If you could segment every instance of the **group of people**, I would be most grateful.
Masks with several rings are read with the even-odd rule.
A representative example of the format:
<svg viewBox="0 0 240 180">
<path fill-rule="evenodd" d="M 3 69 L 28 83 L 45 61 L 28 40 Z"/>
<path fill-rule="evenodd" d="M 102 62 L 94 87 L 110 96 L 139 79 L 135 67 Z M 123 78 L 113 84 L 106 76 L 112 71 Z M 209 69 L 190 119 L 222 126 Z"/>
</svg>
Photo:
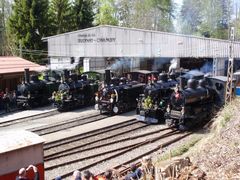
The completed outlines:
<svg viewBox="0 0 240 180">
<path fill-rule="evenodd" d="M 0 90 L 0 110 L 4 110 L 6 112 L 10 112 L 11 110 L 11 109 L 15 108 L 17 104 L 16 103 L 16 91 L 14 91 L 10 92 L 7 87 L 5 90 L 6 91 Z"/>
<path fill-rule="evenodd" d="M 130 165 L 130 170 L 126 175 L 122 177 L 122 175 L 117 170 L 111 169 L 107 170 L 103 175 L 98 175 L 96 176 L 88 170 L 81 172 L 79 170 L 75 170 L 72 175 L 69 179 L 74 180 L 154 180 L 156 171 L 155 172 L 155 167 L 152 162 L 151 157 L 147 156 L 148 157 L 144 157 L 141 161 L 141 166 L 139 167 L 135 164 Z M 34 180 L 38 180 L 40 179 L 38 171 L 36 167 L 32 165 L 30 165 L 30 166 L 26 168 L 22 168 L 19 170 L 19 174 L 16 178 L 16 180 L 28 180 L 27 175 L 27 173 L 31 168 L 34 172 Z M 62 180 L 61 176 L 59 176 L 54 179 L 56 180 Z"/>
<path fill-rule="evenodd" d="M 81 172 L 77 170 L 73 172 L 72 179 L 73 180 L 154 180 L 155 178 L 155 166 L 153 165 L 151 157 L 147 156 L 147 157 L 142 158 L 141 162 L 141 166 L 139 167 L 135 164 L 130 165 L 130 171 L 124 176 L 121 175 L 117 170 L 111 169 L 108 170 L 102 175 L 95 176 L 88 170 Z M 57 177 L 56 176 L 55 180 L 61 180 L 61 176 Z"/>
</svg>

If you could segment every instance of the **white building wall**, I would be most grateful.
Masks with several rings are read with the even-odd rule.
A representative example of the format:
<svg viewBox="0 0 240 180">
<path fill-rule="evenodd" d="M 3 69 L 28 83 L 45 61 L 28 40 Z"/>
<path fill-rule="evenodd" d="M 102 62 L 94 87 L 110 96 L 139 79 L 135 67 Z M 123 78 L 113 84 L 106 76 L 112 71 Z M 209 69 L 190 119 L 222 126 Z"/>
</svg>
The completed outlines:
<svg viewBox="0 0 240 180">
<path fill-rule="evenodd" d="M 216 39 L 198 37 L 194 36 L 179 35 L 177 34 L 153 31 L 125 28 L 110 26 L 101 26 L 72 32 L 50 37 L 47 38 L 48 42 L 49 54 L 50 57 L 55 56 L 90 57 L 181 57 L 198 57 L 202 58 L 206 57 L 210 58 L 216 56 L 220 58 L 229 56 L 229 41 Z M 234 48 L 234 56 L 240 58 L 240 43 L 235 41 Z"/>
</svg>

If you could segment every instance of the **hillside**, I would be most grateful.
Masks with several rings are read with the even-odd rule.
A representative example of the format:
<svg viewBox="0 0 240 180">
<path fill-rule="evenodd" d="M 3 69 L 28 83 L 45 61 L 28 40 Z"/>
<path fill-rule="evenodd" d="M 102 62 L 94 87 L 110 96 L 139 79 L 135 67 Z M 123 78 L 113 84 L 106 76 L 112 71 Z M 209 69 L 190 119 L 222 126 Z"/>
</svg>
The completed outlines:
<svg viewBox="0 0 240 180">
<path fill-rule="evenodd" d="M 171 153 L 170 158 L 175 157 L 171 160 L 169 160 L 169 151 L 167 150 L 160 155 L 156 160 L 156 164 L 159 168 L 172 166 L 171 164 L 187 157 L 189 157 L 192 164 L 191 166 L 182 169 L 180 174 L 177 179 L 188 179 L 227 180 L 229 179 L 234 180 L 240 180 L 240 110 L 240 100 L 238 97 L 230 104 L 224 107 L 216 116 L 212 121 L 212 124 L 200 131 L 196 132 L 170 149 Z"/>
<path fill-rule="evenodd" d="M 240 179 L 240 110 L 240 99 L 237 98 L 230 104 L 226 106 L 223 110 L 219 112 L 212 125 L 210 132 L 205 134 L 207 135 L 191 149 L 188 153 L 194 164 L 196 165 L 206 173 L 206 179 Z"/>
</svg>

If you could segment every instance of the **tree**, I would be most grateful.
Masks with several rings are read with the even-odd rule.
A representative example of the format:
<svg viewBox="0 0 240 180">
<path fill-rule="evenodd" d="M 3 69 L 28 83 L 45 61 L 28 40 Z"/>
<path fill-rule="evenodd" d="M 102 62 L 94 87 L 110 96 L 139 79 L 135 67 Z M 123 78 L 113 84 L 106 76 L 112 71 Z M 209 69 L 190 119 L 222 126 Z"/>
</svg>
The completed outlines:
<svg viewBox="0 0 240 180">
<path fill-rule="evenodd" d="M 94 6 L 94 4 L 93 0 L 75 0 L 73 7 L 74 25 L 74 29 L 76 30 L 86 28 L 93 26 L 94 14 L 93 10 Z"/>
<path fill-rule="evenodd" d="M 174 3 L 170 0 L 164 0 L 158 1 L 160 0 L 128 0 L 130 1 L 124 0 L 119 0 L 118 7 L 118 17 L 121 25 L 129 27 L 139 28 L 144 29 L 148 29 L 166 31 L 173 31 L 173 25 L 172 21 L 174 17 L 173 15 L 174 13 Z"/>
<path fill-rule="evenodd" d="M 113 0 L 100 0 L 100 2 L 98 12 L 95 17 L 96 24 L 99 25 L 118 25 L 118 21 L 116 17 L 116 8 Z"/>
<path fill-rule="evenodd" d="M 46 55 L 41 51 L 46 49 L 46 45 L 42 41 L 42 37 L 47 36 L 48 34 L 48 0 L 15 0 L 13 6 L 13 11 L 9 19 L 8 24 L 8 31 L 11 37 L 14 44 L 13 51 L 19 49 L 17 48 L 22 47 L 23 51 L 23 57 L 34 61 L 38 61 Z"/>
<path fill-rule="evenodd" d="M 117 17 L 119 20 L 119 24 L 122 26 L 127 27 L 131 27 L 133 26 L 132 22 L 132 18 L 131 18 L 132 16 L 134 0 L 120 0 L 117 5 L 117 10 L 118 14 Z"/>
<path fill-rule="evenodd" d="M 69 0 L 52 0 L 50 4 L 50 16 L 51 28 L 52 34 L 58 34 L 67 32 L 72 30 L 74 26 L 73 20 L 73 16 L 71 4 L 70 4 Z"/>
<path fill-rule="evenodd" d="M 181 25 L 181 29 L 182 33 L 187 34 L 194 34 L 198 32 L 199 31 L 199 27 L 202 21 L 201 11 L 201 7 L 202 7 L 201 1 L 197 0 L 184 0 L 181 9 L 180 13 L 181 19 L 180 17 Z"/>
<path fill-rule="evenodd" d="M 0 5 L 0 43 L 1 41 L 0 46 L 0 55 L 5 55 L 9 54 L 8 46 L 8 42 L 6 34 L 6 21 L 10 14 L 11 8 L 11 1 L 7 0 L 1 0 Z"/>
</svg>

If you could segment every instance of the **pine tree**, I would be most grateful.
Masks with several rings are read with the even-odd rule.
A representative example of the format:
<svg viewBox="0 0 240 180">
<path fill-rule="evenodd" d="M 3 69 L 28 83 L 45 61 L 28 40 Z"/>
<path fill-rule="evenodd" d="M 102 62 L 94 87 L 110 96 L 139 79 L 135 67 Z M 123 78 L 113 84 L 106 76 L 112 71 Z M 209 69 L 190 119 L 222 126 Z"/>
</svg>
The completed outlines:
<svg viewBox="0 0 240 180">
<path fill-rule="evenodd" d="M 50 4 L 50 20 L 52 27 L 52 34 L 58 34 L 67 32 L 72 30 L 74 26 L 73 19 L 72 7 L 69 1 L 70 0 L 52 0 Z"/>
<path fill-rule="evenodd" d="M 14 45 L 13 49 L 17 49 L 21 46 L 23 50 L 23 57 L 24 57 L 30 60 L 37 61 L 45 55 L 47 55 L 40 52 L 46 49 L 46 45 L 42 41 L 42 37 L 47 36 L 48 34 L 48 26 L 47 28 L 48 20 L 48 0 L 15 0 L 13 6 L 13 12 L 10 17 L 8 23 L 8 31 L 13 38 Z"/>
<path fill-rule="evenodd" d="M 93 10 L 94 6 L 94 4 L 93 0 L 75 0 L 73 7 L 74 24 L 74 28 L 75 30 L 87 28 L 93 26 L 94 14 Z"/>
</svg>

